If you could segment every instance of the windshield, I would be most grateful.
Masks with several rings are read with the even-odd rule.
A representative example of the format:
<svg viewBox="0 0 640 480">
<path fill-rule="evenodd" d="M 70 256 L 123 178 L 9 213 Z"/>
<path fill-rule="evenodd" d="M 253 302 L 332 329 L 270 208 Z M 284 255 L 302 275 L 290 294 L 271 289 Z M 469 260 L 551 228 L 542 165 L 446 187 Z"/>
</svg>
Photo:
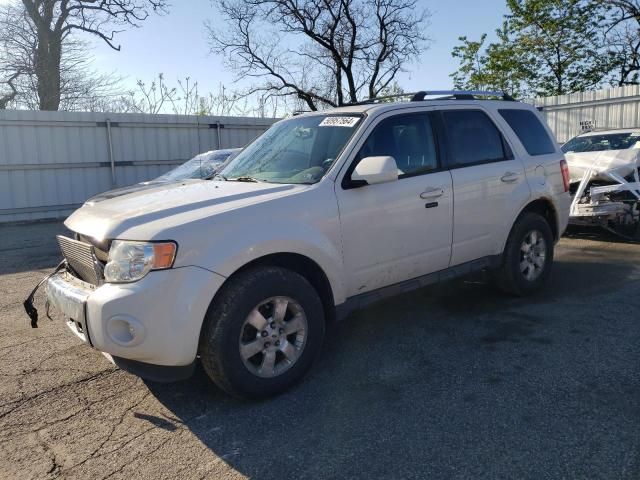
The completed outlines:
<svg viewBox="0 0 640 480">
<path fill-rule="evenodd" d="M 633 148 L 640 139 L 640 134 L 636 133 L 617 133 L 613 134 L 592 135 L 575 137 L 569 141 L 561 148 L 564 153 L 577 152 L 575 153 L 586 152 L 593 152 L 611 150 L 621 150 Z"/>
<path fill-rule="evenodd" d="M 220 172 L 223 178 L 229 180 L 247 180 L 264 181 L 272 183 L 309 184 L 318 182 L 329 169 L 357 128 L 362 116 L 353 114 L 340 116 L 318 115 L 294 118 L 277 123 L 247 147 Z"/>
<path fill-rule="evenodd" d="M 177 181 L 187 179 L 197 179 L 210 177 L 218 169 L 219 169 L 230 156 L 238 150 L 234 149 L 226 149 L 224 150 L 215 150 L 208 152 L 202 153 L 157 178 L 158 181 Z"/>
</svg>

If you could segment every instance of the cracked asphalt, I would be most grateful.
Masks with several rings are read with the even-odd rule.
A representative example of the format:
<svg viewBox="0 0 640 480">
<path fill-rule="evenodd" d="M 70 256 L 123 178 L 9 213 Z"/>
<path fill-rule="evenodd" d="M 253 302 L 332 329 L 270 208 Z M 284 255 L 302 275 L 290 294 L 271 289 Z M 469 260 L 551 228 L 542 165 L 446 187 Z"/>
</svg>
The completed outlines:
<svg viewBox="0 0 640 480">
<path fill-rule="evenodd" d="M 370 307 L 329 330 L 322 358 L 301 384 L 277 398 L 257 403 L 232 400 L 216 390 L 199 370 L 191 380 L 173 384 L 151 384 L 113 367 L 101 354 L 81 344 L 58 319 L 40 321 L 40 328 L 32 331 L 20 304 L 37 281 L 55 266 L 59 256 L 53 235 L 64 230 L 60 223 L 0 226 L 0 479 L 90 478 L 94 479 L 229 478 L 269 478 L 640 479 L 640 245 L 623 243 L 596 231 L 576 231 L 559 243 L 553 279 L 543 293 L 528 299 L 513 299 L 497 293 L 479 277 L 422 290 Z M 43 297 L 38 295 L 36 307 L 44 312 Z"/>
</svg>

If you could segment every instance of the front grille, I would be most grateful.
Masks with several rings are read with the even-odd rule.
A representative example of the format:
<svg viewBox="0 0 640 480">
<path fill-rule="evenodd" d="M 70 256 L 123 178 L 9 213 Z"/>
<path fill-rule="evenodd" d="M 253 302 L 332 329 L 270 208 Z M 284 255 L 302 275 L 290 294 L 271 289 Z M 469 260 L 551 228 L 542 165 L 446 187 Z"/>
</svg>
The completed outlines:
<svg viewBox="0 0 640 480">
<path fill-rule="evenodd" d="M 92 245 L 94 248 L 94 253 L 96 257 L 102 264 L 106 264 L 108 261 L 108 255 L 109 245 L 107 241 L 99 242 L 93 238 L 85 235 L 80 234 L 76 234 L 75 239 L 84 243 Z"/>
<path fill-rule="evenodd" d="M 63 254 L 71 270 L 77 274 L 81 280 L 83 280 L 94 285 L 99 285 L 103 277 L 102 266 L 96 257 L 93 245 L 88 244 L 80 241 L 74 240 L 64 236 L 58 235 L 57 239 Z"/>
</svg>

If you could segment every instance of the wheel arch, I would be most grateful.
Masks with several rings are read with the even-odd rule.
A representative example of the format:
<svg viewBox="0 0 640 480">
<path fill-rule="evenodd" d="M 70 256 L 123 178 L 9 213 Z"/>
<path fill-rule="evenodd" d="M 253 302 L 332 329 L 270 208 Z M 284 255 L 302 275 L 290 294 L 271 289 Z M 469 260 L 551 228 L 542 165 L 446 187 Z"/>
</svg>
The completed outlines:
<svg viewBox="0 0 640 480">
<path fill-rule="evenodd" d="M 317 292 L 321 300 L 325 313 L 326 319 L 331 322 L 335 321 L 335 300 L 333 290 L 331 284 L 327 275 L 317 262 L 307 256 L 298 253 L 288 252 L 281 252 L 268 254 L 254 259 L 239 267 L 228 277 L 214 296 L 211 302 L 213 304 L 220 292 L 224 289 L 225 285 L 230 279 L 247 270 L 261 266 L 274 266 L 288 269 L 297 273 L 307 279 Z"/>
<path fill-rule="evenodd" d="M 557 211 L 552 201 L 545 197 L 540 197 L 532 201 L 531 201 L 525 206 L 521 210 L 516 218 L 516 220 L 525 213 L 537 213 L 544 217 L 548 222 L 553 234 L 554 241 L 557 242 L 560 237 Z"/>
<path fill-rule="evenodd" d="M 496 253 L 501 255 L 505 248 L 510 234 L 519 218 L 524 214 L 530 212 L 536 213 L 542 215 L 547 221 L 552 231 L 554 242 L 558 241 L 560 236 L 559 219 L 558 214 L 553 202 L 549 198 L 541 196 L 534 199 L 531 199 L 517 211 L 504 235 L 500 244 L 500 250 Z"/>
</svg>

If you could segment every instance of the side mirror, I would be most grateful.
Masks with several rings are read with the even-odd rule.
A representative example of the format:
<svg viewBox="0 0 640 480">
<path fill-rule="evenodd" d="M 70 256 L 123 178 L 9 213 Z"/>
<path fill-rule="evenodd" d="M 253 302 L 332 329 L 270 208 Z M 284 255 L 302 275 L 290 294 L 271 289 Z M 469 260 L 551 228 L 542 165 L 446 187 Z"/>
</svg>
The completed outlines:
<svg viewBox="0 0 640 480">
<path fill-rule="evenodd" d="M 394 158 L 390 156 L 374 156 L 363 158 L 356 166 L 351 176 L 351 180 L 354 186 L 362 186 L 389 182 L 398 180 L 398 171 L 396 162 Z"/>
</svg>

